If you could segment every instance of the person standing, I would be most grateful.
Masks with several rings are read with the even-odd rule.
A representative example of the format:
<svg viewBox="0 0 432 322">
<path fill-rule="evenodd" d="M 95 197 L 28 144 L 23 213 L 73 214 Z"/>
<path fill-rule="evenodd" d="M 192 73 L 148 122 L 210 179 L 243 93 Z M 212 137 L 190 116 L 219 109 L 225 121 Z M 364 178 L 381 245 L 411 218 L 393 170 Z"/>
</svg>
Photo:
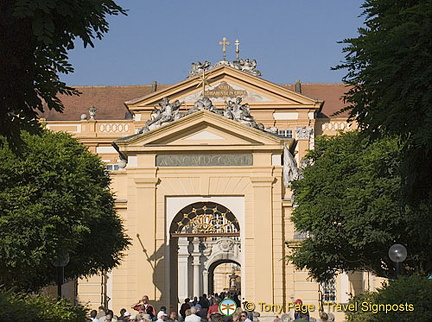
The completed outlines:
<svg viewBox="0 0 432 322">
<path fill-rule="evenodd" d="M 185 322 L 201 322 L 201 317 L 197 314 L 198 312 L 197 308 L 194 306 L 192 306 L 190 310 L 191 310 L 191 315 L 187 316 L 185 320 Z"/>
<path fill-rule="evenodd" d="M 149 314 L 152 320 L 156 317 L 156 313 L 154 307 L 149 303 L 149 299 L 147 295 L 144 295 L 141 300 L 140 300 L 135 304 L 130 307 L 140 313 Z"/>
<path fill-rule="evenodd" d="M 183 320 L 184 321 L 186 317 L 186 310 L 191 308 L 190 303 L 190 299 L 188 298 L 186 298 L 184 302 L 181 306 L 180 310 L 180 314 Z"/>
<path fill-rule="evenodd" d="M 248 317 L 248 315 L 246 311 L 242 311 L 244 312 L 241 312 L 240 317 L 240 322 L 252 322 Z"/>
<path fill-rule="evenodd" d="M 178 318 L 177 313 L 173 311 L 174 312 L 171 312 L 169 316 L 167 321 L 172 322 L 178 322 Z"/>
<path fill-rule="evenodd" d="M 207 314 L 207 319 L 210 320 L 212 314 L 216 313 L 220 313 L 219 311 L 219 307 L 220 299 L 215 297 L 214 299 L 214 303 L 213 305 L 209 307 Z"/>
<path fill-rule="evenodd" d="M 295 310 L 294 314 L 295 320 L 299 320 L 310 321 L 310 318 L 309 313 L 303 305 L 303 303 L 301 299 L 298 299 L 293 303 L 297 305 L 295 305 Z"/>
<path fill-rule="evenodd" d="M 96 317 L 98 312 L 96 310 L 92 310 L 90 313 L 90 320 L 93 322 L 99 322 L 99 319 Z"/>
<path fill-rule="evenodd" d="M 208 295 L 204 294 L 199 298 L 199 300 L 198 304 L 201 305 L 200 316 L 205 319 L 206 319 L 208 310 L 210 306 L 210 304 L 207 298 L 207 296 Z"/>
<path fill-rule="evenodd" d="M 167 318 L 167 314 L 165 312 L 161 310 L 161 311 L 158 312 L 157 318 L 156 322 L 165 322 L 165 321 Z"/>
</svg>

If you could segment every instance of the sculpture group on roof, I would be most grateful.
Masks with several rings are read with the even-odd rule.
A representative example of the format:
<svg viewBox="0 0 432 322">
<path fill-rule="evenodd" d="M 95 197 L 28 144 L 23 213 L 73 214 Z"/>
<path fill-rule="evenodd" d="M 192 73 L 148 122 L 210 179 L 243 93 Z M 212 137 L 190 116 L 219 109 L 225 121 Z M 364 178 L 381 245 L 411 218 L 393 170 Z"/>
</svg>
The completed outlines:
<svg viewBox="0 0 432 322">
<path fill-rule="evenodd" d="M 244 59 L 239 59 L 232 62 L 225 60 L 220 61 L 216 63 L 212 68 L 209 61 L 205 61 L 203 64 L 199 61 L 192 63 L 192 67 L 189 74 L 188 78 L 192 77 L 197 76 L 208 70 L 222 65 L 231 67 L 251 75 L 256 76 L 260 76 L 262 75 L 260 71 L 256 69 L 257 63 L 258 62 L 254 59 L 251 60 L 248 58 Z"/>
<path fill-rule="evenodd" d="M 238 69 L 246 73 L 250 74 L 254 76 L 261 76 L 261 72 L 257 70 L 256 69 L 257 63 L 255 59 L 251 60 L 248 59 L 250 58 L 245 58 L 247 59 L 243 59 L 237 60 L 232 63 L 234 68 Z"/>
<path fill-rule="evenodd" d="M 189 76 L 187 77 L 193 77 L 199 75 L 203 74 L 202 73 L 210 68 L 211 64 L 209 61 L 205 61 L 202 63 L 199 61 L 197 61 L 192 63 L 192 68 L 189 72 Z"/>
<path fill-rule="evenodd" d="M 147 121 L 145 127 L 140 129 L 139 133 L 147 132 L 151 130 L 155 129 L 167 123 L 169 123 L 181 117 L 179 110 L 182 103 L 178 99 L 172 103 L 170 103 L 168 98 L 164 97 L 159 104 L 159 107 L 155 106 L 153 111 L 151 115 L 151 119 Z"/>
<path fill-rule="evenodd" d="M 172 103 L 170 103 L 168 98 L 163 98 L 161 102 L 154 109 L 150 117 L 145 126 L 140 129 L 138 133 L 144 133 L 153 130 L 171 122 L 198 111 L 207 110 L 214 113 L 256 129 L 274 134 L 278 133 L 276 127 L 267 128 L 261 123 L 257 123 L 254 118 L 250 113 L 250 108 L 248 103 L 242 103 L 242 98 L 238 97 L 234 100 L 229 100 L 225 101 L 226 106 L 222 109 L 218 109 L 214 106 L 212 101 L 208 97 L 204 96 L 197 100 L 192 108 L 185 112 L 180 112 L 180 108 L 183 102 L 177 100 Z"/>
<path fill-rule="evenodd" d="M 206 60 L 203 64 L 199 61 L 192 63 L 192 68 L 189 72 L 188 78 L 197 76 L 201 74 L 208 69 L 220 66 L 228 66 L 234 68 L 251 75 L 256 76 L 260 76 L 262 75 L 260 71 L 256 69 L 257 63 L 255 59 L 250 60 L 249 58 L 241 59 L 239 56 L 240 51 L 239 48 L 239 43 L 240 45 L 238 38 L 235 42 L 236 54 L 236 59 L 232 62 L 226 60 L 226 47 L 231 43 L 226 41 L 228 40 L 224 37 L 220 43 L 218 44 L 222 46 L 223 54 L 223 60 L 219 61 L 212 67 L 210 62 Z"/>
</svg>

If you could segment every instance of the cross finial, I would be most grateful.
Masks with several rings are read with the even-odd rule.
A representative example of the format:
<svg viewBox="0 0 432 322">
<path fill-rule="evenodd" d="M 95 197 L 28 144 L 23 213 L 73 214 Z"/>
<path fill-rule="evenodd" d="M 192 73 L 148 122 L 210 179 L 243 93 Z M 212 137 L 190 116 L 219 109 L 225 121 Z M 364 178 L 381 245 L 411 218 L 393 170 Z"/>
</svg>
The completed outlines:
<svg viewBox="0 0 432 322">
<path fill-rule="evenodd" d="M 235 48 L 236 56 L 236 61 L 239 61 L 239 44 L 240 44 L 238 39 L 236 39 L 235 44 L 236 50 Z"/>
<path fill-rule="evenodd" d="M 218 42 L 220 43 L 218 44 L 222 46 L 223 54 L 223 59 L 225 62 L 226 58 L 226 46 L 231 44 L 225 40 L 227 40 L 226 37 L 223 37 L 222 40 L 222 42 Z"/>
</svg>

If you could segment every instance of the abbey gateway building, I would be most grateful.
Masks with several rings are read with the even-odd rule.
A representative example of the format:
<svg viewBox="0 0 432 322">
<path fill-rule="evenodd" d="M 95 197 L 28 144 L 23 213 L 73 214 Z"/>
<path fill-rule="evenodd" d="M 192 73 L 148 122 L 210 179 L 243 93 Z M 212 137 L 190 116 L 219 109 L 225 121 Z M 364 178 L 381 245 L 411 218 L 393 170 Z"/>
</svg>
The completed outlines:
<svg viewBox="0 0 432 322">
<path fill-rule="evenodd" d="M 78 97 L 61 97 L 66 108 L 64 113 L 47 112 L 42 117 L 50 130 L 70 132 L 104 161 L 112 178 L 112 188 L 116 196 L 116 208 L 133 243 L 119 267 L 91 278 L 77 281 L 72 289 L 78 302 L 96 308 L 102 304 L 117 312 L 122 308 L 128 308 L 146 294 L 156 309 L 163 305 L 175 312 L 186 297 L 231 291 L 240 294 L 241 300 L 253 303 L 262 317 L 294 313 L 288 307 L 297 299 L 302 299 L 304 304 L 317 307 L 311 316 L 318 317 L 319 302 L 347 303 L 350 296 L 379 285 L 369 273 L 339 274 L 332 283 L 321 285 L 308 278 L 308 272 L 297 270 L 283 259 L 305 236 L 296 232 L 290 218 L 293 208 L 289 181 L 298 176 L 298 167 L 307 150 L 314 148 L 314 138 L 319 135 L 335 135 L 337 131 L 351 129 L 344 114 L 333 116 L 343 105 L 342 96 L 346 90 L 343 84 L 309 84 L 277 85 L 261 77 L 254 60 L 238 59 L 232 62 L 225 60 L 213 65 L 207 62 L 192 64 L 192 69 L 183 82 L 171 85 L 109 86 L 77 87 L 83 94 Z"/>
</svg>

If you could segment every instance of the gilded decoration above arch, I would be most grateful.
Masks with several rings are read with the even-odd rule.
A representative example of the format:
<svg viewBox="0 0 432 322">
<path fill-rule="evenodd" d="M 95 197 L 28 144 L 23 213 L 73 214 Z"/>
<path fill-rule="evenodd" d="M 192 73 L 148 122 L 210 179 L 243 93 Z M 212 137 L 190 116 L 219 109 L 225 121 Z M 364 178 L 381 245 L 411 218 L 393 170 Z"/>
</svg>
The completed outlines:
<svg viewBox="0 0 432 322">
<path fill-rule="evenodd" d="M 200 202 L 185 207 L 177 214 L 173 221 L 171 228 L 171 234 L 173 237 L 190 236 L 204 237 L 221 236 L 239 236 L 239 224 L 233 213 L 225 207 L 219 204 L 212 202 Z"/>
</svg>

